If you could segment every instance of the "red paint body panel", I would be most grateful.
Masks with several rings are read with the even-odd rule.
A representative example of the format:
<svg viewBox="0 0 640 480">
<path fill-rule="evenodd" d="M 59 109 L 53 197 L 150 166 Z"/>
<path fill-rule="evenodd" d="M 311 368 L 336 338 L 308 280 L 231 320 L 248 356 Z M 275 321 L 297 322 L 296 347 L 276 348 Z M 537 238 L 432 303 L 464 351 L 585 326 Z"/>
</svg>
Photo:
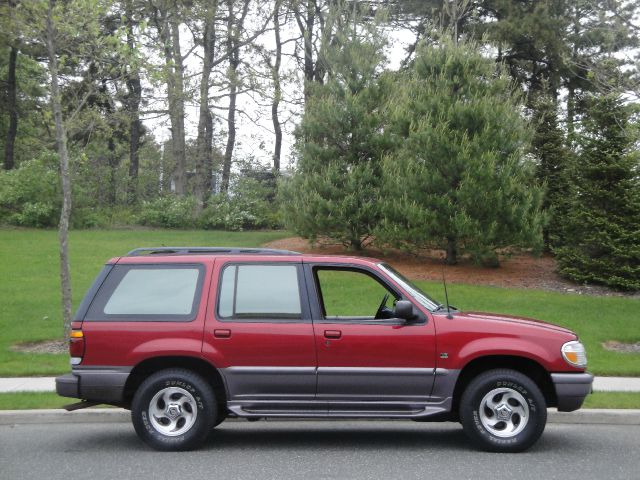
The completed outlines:
<svg viewBox="0 0 640 480">
<path fill-rule="evenodd" d="M 460 313 L 453 315 L 453 319 L 449 319 L 444 315 L 434 315 L 437 333 L 438 351 L 448 353 L 448 358 L 439 360 L 438 367 L 450 369 L 461 369 L 472 360 L 483 356 L 504 355 L 523 357 L 537 362 L 550 372 L 579 372 L 584 370 L 571 367 L 561 358 L 560 349 L 564 343 L 576 339 L 576 335 L 568 330 L 541 322 L 533 322 L 526 320 L 520 322 L 514 317 L 502 320 L 498 316 L 489 315 L 483 316 Z"/>
<path fill-rule="evenodd" d="M 373 367 L 396 368 L 435 368 L 435 330 L 431 321 L 424 325 L 346 325 L 342 323 L 324 323 L 315 325 L 315 336 L 318 355 L 318 367 Z M 341 338 L 325 338 L 324 330 L 341 331 Z"/>
<path fill-rule="evenodd" d="M 204 358 L 219 369 L 234 366 L 362 367 L 433 368 L 461 369 L 469 362 L 481 356 L 498 355 L 512 355 L 525 357 L 540 363 L 548 372 L 571 372 L 582 371 L 566 364 L 559 353 L 562 344 L 577 337 L 571 331 L 542 322 L 503 315 L 456 313 L 453 319 L 447 319 L 445 315 L 434 315 L 416 305 L 428 319 L 425 325 L 352 325 L 325 323 L 315 325 L 311 323 L 223 322 L 216 319 L 215 310 L 218 280 L 223 265 L 229 262 L 294 262 L 360 265 L 371 269 L 399 290 L 403 290 L 377 268 L 378 260 L 361 257 L 346 257 L 303 255 L 195 255 L 152 255 L 115 258 L 108 263 L 128 264 L 197 263 L 206 266 L 203 294 L 196 319 L 191 322 L 112 322 L 96 321 L 74 322 L 73 328 L 82 327 L 86 343 L 85 356 L 81 365 L 134 366 L 143 360 L 157 356 L 185 355 Z M 325 339 L 324 330 L 335 330 L 341 333 L 340 338 Z M 214 336 L 215 330 L 231 330 L 227 339 Z M 447 353 L 448 359 L 440 359 L 441 353 Z"/>
</svg>

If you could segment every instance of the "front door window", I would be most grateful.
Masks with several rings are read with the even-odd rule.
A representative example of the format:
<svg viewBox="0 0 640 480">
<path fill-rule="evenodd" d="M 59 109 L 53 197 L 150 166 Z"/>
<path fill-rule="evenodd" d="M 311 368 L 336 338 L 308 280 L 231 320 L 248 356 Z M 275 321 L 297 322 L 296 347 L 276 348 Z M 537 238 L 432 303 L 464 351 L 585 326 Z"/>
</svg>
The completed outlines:
<svg viewBox="0 0 640 480">
<path fill-rule="evenodd" d="M 387 319 L 393 317 L 393 305 L 398 298 L 396 294 L 378 281 L 371 275 L 363 271 L 343 269 L 330 269 L 318 268 L 316 272 L 319 296 L 322 304 L 323 315 L 326 320 Z"/>
</svg>

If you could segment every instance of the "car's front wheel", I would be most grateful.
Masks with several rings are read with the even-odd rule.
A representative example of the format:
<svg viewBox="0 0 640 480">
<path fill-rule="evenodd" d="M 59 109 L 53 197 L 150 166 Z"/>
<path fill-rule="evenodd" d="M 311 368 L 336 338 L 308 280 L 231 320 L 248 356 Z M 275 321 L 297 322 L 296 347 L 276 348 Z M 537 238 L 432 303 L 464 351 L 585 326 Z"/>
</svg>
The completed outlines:
<svg viewBox="0 0 640 480">
<path fill-rule="evenodd" d="M 155 449 L 166 451 L 187 450 L 198 447 L 207 437 L 214 425 L 217 415 L 217 407 L 212 387 L 199 375 L 186 369 L 168 369 L 157 372 L 150 376 L 139 386 L 133 399 L 131 412 L 133 425 L 140 438 Z"/>
<path fill-rule="evenodd" d="M 463 394 L 460 403 L 460 418 L 465 432 L 474 443 L 483 450 L 506 452 L 517 452 L 525 450 L 536 442 L 545 428 L 547 415 L 545 398 L 535 382 L 525 375 L 517 371 L 505 369 L 497 369 L 484 372 L 470 382 Z"/>
</svg>

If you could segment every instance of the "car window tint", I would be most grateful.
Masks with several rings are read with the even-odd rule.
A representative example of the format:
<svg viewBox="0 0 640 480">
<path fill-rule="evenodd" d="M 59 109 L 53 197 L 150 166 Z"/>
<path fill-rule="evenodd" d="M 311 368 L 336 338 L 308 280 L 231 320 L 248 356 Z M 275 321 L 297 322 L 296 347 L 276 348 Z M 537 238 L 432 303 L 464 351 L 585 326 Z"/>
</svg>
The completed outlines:
<svg viewBox="0 0 640 480">
<path fill-rule="evenodd" d="M 387 306 L 391 306 L 395 295 L 369 275 L 359 271 L 335 269 L 318 269 L 316 273 L 324 306 L 324 310 L 326 318 L 335 317 L 362 317 L 373 318 L 385 294 L 389 293 L 390 298 L 387 302 Z"/>
<path fill-rule="evenodd" d="M 155 268 L 151 269 L 139 268 L 132 268 L 123 277 L 104 306 L 104 314 L 109 315 L 187 315 L 191 313 L 194 305 L 194 296 L 197 288 L 199 272 L 198 268 Z"/>
<path fill-rule="evenodd" d="M 221 317 L 230 318 L 301 318 L 301 307 L 298 280 L 298 268 L 294 265 L 233 265 L 226 267 L 223 271 L 218 312 Z"/>
</svg>

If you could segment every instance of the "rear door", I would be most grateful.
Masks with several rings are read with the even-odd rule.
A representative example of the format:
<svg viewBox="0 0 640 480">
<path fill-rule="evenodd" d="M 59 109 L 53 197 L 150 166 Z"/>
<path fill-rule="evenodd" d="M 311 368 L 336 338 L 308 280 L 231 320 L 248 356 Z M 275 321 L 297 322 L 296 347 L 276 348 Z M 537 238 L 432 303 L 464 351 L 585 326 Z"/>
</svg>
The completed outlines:
<svg viewBox="0 0 640 480">
<path fill-rule="evenodd" d="M 210 304 L 207 315 L 202 354 L 223 373 L 229 396 L 229 407 L 247 409 L 286 406 L 295 401 L 314 400 L 316 391 L 316 357 L 312 323 L 300 260 L 274 260 L 250 262 L 231 259 L 218 258 L 215 263 Z"/>
<path fill-rule="evenodd" d="M 312 285 L 317 307 L 314 312 L 315 340 L 318 358 L 318 378 L 317 397 L 331 402 L 329 408 L 344 410 L 350 402 L 360 404 L 364 402 L 396 402 L 405 404 L 426 402 L 429 398 L 433 384 L 435 369 L 435 330 L 432 322 L 424 315 L 411 322 L 393 317 L 393 303 L 400 299 L 406 299 L 398 289 L 390 284 L 375 270 L 361 266 L 327 265 L 305 265 L 308 283 Z"/>
</svg>

